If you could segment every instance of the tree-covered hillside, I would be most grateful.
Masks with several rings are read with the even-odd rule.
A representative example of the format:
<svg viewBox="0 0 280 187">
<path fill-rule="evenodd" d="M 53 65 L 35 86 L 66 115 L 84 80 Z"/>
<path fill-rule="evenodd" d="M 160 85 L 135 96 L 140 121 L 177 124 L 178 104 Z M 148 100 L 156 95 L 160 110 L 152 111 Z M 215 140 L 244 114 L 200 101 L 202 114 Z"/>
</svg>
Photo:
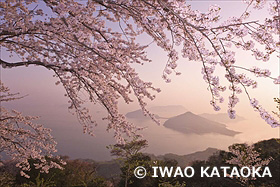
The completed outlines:
<svg viewBox="0 0 280 187">
<path fill-rule="evenodd" d="M 27 178 L 20 176 L 20 170 L 15 166 L 16 162 L 8 161 L 4 162 L 4 165 L 0 167 L 0 186 L 7 187 L 50 187 L 54 186 L 61 187 L 69 186 L 82 187 L 103 187 L 116 186 L 147 187 L 162 186 L 169 187 L 173 186 L 180 187 L 184 186 L 197 187 L 222 187 L 247 186 L 254 187 L 263 186 L 278 187 L 280 183 L 280 139 L 273 139 L 261 141 L 249 146 L 245 144 L 234 144 L 230 146 L 231 152 L 226 151 L 208 150 L 182 156 L 171 154 L 156 156 L 142 153 L 142 149 L 148 146 L 145 140 L 134 139 L 133 141 L 129 142 L 125 145 L 117 144 L 110 146 L 112 155 L 118 157 L 114 160 L 106 162 L 96 162 L 90 159 L 84 160 L 72 160 L 67 157 L 62 157 L 67 163 L 63 170 L 55 168 L 50 169 L 49 173 L 42 173 L 37 169 L 33 167 L 27 173 L 31 178 Z M 233 148 L 240 151 L 245 150 L 243 157 L 250 156 L 248 149 L 252 147 L 258 157 L 262 161 L 270 159 L 268 166 L 273 177 L 268 177 L 252 179 L 249 178 L 244 184 L 239 178 L 219 177 L 201 177 L 199 172 L 196 172 L 193 177 L 188 178 L 179 176 L 175 177 L 152 177 L 153 173 L 152 166 L 165 167 L 176 167 L 180 165 L 182 168 L 182 163 L 189 163 L 188 165 L 194 168 L 195 171 L 199 171 L 201 167 L 205 167 L 210 166 L 210 171 L 213 167 L 230 166 L 238 166 L 227 162 L 234 156 Z M 139 166 L 143 166 L 147 169 L 147 174 L 145 178 L 139 179 L 134 176 L 134 169 Z M 214 154 L 206 160 L 204 155 L 209 154 Z M 32 164 L 37 162 L 34 160 L 29 160 Z M 193 161 L 196 156 L 197 154 L 197 160 Z"/>
</svg>

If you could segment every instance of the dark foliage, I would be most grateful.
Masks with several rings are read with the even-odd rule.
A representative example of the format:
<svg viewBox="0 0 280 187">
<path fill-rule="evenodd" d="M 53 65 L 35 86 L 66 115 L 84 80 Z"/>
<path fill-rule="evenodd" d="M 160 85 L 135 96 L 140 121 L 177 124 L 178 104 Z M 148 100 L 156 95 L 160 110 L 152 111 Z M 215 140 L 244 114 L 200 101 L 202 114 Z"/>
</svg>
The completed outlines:
<svg viewBox="0 0 280 187">
<path fill-rule="evenodd" d="M 195 161 L 190 165 L 194 168 L 195 172 L 194 176 L 190 178 L 184 177 L 156 177 L 158 178 L 152 177 L 153 173 L 152 166 L 174 168 L 178 167 L 178 161 L 171 159 L 158 159 L 142 153 L 142 149 L 147 147 L 147 142 L 144 140 L 139 140 L 135 139 L 126 145 L 117 144 L 109 147 L 112 149 L 111 153 L 121 159 L 119 162 L 114 161 L 114 164 L 119 163 L 120 173 L 119 175 L 113 178 L 102 178 L 97 171 L 97 167 L 101 167 L 103 165 L 92 160 L 72 160 L 67 157 L 62 157 L 67 163 L 64 170 L 54 169 L 50 169 L 49 173 L 42 173 L 33 167 L 27 174 L 31 177 L 28 179 L 21 176 L 18 168 L 15 167 L 15 163 L 7 161 L 0 168 L 0 187 L 33 187 L 37 186 L 44 187 L 50 187 L 54 186 L 59 187 L 80 187 L 84 186 L 91 187 L 111 187 L 115 186 L 124 187 L 181 187 L 185 186 L 190 187 L 239 187 L 243 185 L 236 179 L 232 179 L 228 177 L 201 177 L 200 173 L 201 167 L 205 167 L 209 166 L 211 171 L 213 167 L 231 166 L 225 162 L 232 156 L 230 152 L 220 151 L 209 157 L 207 161 Z M 245 185 L 252 187 L 276 187 L 280 186 L 280 146 L 279 139 L 269 139 L 254 144 L 255 149 L 259 152 L 262 159 L 272 158 L 273 159 L 268 166 L 271 172 L 272 177 L 257 178 L 256 180 L 251 180 Z M 134 169 L 139 166 L 142 166 L 146 168 L 147 174 L 145 178 L 139 179 L 134 176 Z M 231 146 L 237 146 L 241 147 L 245 144 L 235 144 Z M 34 160 L 30 160 L 30 162 L 35 162 Z"/>
</svg>

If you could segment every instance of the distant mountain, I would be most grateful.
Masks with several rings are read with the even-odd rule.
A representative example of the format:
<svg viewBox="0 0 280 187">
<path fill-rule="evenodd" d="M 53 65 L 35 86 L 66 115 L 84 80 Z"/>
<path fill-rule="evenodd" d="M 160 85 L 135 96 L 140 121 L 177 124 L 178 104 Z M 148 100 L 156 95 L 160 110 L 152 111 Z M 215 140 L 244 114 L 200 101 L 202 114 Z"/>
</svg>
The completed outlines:
<svg viewBox="0 0 280 187">
<path fill-rule="evenodd" d="M 149 156 L 152 160 L 158 160 L 173 159 L 177 161 L 179 166 L 184 167 L 191 164 L 191 162 L 195 161 L 196 160 L 206 160 L 215 153 L 220 150 L 213 148 L 207 148 L 206 150 L 193 153 L 185 155 L 179 155 L 170 153 L 168 154 L 156 156 L 153 154 L 143 153 Z M 96 170 L 98 175 L 108 179 L 113 178 L 118 178 L 121 173 L 120 166 L 123 162 L 119 160 L 110 160 L 112 161 L 97 162 L 97 168 Z"/>
<path fill-rule="evenodd" d="M 207 160 L 210 156 L 219 151 L 218 149 L 214 148 L 207 148 L 206 150 L 202 151 L 200 151 L 186 155 L 179 155 L 171 153 L 163 155 L 157 156 L 158 159 L 173 159 L 177 161 L 179 166 L 184 167 L 190 165 L 193 161 L 200 160 L 200 161 Z"/>
<path fill-rule="evenodd" d="M 148 109 L 151 111 L 151 112 L 156 114 L 163 118 L 170 118 L 186 112 L 187 112 L 187 109 L 184 107 L 180 105 L 168 105 L 166 106 L 155 106 Z"/>
<path fill-rule="evenodd" d="M 227 113 L 222 113 L 214 114 L 204 113 L 200 115 L 199 116 L 203 117 L 212 121 L 215 121 L 221 123 L 235 123 L 241 121 L 246 119 L 240 116 L 239 117 L 237 114 L 235 119 L 230 119 Z"/>
<path fill-rule="evenodd" d="M 151 113 L 155 114 L 156 118 L 169 118 L 183 113 L 187 111 L 183 106 L 177 105 L 170 105 L 166 106 L 158 106 L 152 107 L 148 109 Z M 127 118 L 131 118 L 144 120 L 148 120 L 151 119 L 147 116 L 144 116 L 142 110 L 138 110 L 127 113 L 126 116 Z"/>
<path fill-rule="evenodd" d="M 176 116 L 167 120 L 164 124 L 165 127 L 187 134 L 192 133 L 198 134 L 215 133 L 229 136 L 233 136 L 239 133 L 235 131 L 227 129 L 225 125 L 220 123 L 209 120 L 200 116 L 194 114 L 190 112 L 186 112 L 186 113 Z"/>
<path fill-rule="evenodd" d="M 143 111 L 140 109 L 135 111 L 130 112 L 125 115 L 127 118 L 139 119 L 144 120 L 148 120 L 152 119 L 148 116 L 144 116 Z M 158 120 L 160 118 L 159 116 L 155 114 L 155 116 Z"/>
</svg>

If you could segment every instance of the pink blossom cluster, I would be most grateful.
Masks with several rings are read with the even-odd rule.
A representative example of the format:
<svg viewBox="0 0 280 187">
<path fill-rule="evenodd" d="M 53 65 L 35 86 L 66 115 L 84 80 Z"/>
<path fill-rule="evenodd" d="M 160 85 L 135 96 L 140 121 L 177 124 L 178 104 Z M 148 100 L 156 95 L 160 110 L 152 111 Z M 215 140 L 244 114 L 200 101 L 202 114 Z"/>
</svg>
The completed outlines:
<svg viewBox="0 0 280 187">
<path fill-rule="evenodd" d="M 265 120 L 267 124 L 271 125 L 271 127 L 275 128 L 280 126 L 280 124 L 279 120 L 276 119 L 263 108 L 255 98 L 254 98 L 250 100 L 251 106 L 257 111 L 258 111 L 261 117 L 261 118 Z"/>
<path fill-rule="evenodd" d="M 267 166 L 270 162 L 272 159 L 271 157 L 267 159 L 262 159 L 260 158 L 260 154 L 255 148 L 253 145 L 241 144 L 235 144 L 229 147 L 229 151 L 232 155 L 230 159 L 226 161 L 228 163 L 233 165 L 237 165 L 240 168 L 245 167 L 249 167 L 251 170 L 254 166 L 255 168 L 260 167 Z M 248 181 L 249 180 L 256 180 L 256 178 L 251 176 L 252 177 L 243 177 L 237 178 L 245 185 Z"/>
<path fill-rule="evenodd" d="M 29 159 L 33 159 L 35 162 L 34 166 L 42 172 L 48 172 L 50 168 L 58 168 L 62 169 L 62 165 L 65 164 L 63 161 L 58 158 L 59 163 L 51 161 L 47 161 L 45 157 L 53 158 L 56 151 L 56 143 L 51 135 L 51 129 L 45 128 L 40 124 L 36 124 L 31 122 L 39 117 L 27 116 L 23 116 L 22 113 L 18 112 L 14 110 L 10 111 L 5 108 L 1 105 L 0 112 L 1 113 L 0 120 L 0 150 L 17 162 L 16 166 L 21 169 L 21 175 L 29 178 L 25 171 L 30 171 L 30 166 Z M 0 80 L 0 103 L 11 101 L 19 98 L 15 96 L 18 94 L 11 94 L 8 88 L 4 86 Z"/>
</svg>

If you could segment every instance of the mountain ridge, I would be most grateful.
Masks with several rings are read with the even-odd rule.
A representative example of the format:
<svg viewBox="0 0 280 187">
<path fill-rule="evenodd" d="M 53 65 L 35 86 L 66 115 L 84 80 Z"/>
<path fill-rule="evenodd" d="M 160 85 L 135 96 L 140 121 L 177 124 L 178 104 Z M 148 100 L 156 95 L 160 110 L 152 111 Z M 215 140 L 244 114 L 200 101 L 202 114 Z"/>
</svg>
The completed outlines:
<svg viewBox="0 0 280 187">
<path fill-rule="evenodd" d="M 173 117 L 179 114 L 186 112 L 187 110 L 186 108 L 180 105 L 167 105 L 163 106 L 156 106 L 148 108 L 148 109 L 151 113 L 155 114 L 155 117 L 159 119 L 167 119 L 171 117 Z M 150 120 L 150 117 L 144 115 L 142 110 L 140 109 L 137 110 L 129 112 L 125 115 L 127 118 L 136 119 L 146 120 Z"/>
<path fill-rule="evenodd" d="M 201 161 L 206 160 L 215 153 L 221 150 L 214 148 L 207 147 L 209 148 L 206 149 L 201 151 L 197 151 L 189 154 L 183 155 L 179 155 L 171 153 L 167 153 L 163 155 L 156 155 L 148 153 L 143 153 L 146 155 L 150 156 L 152 160 L 165 160 L 165 159 L 169 160 L 173 159 L 177 161 L 179 166 L 184 167 L 191 164 L 194 161 L 199 160 Z M 121 161 L 117 159 L 112 159 L 114 160 L 98 162 L 97 173 L 101 176 L 107 178 L 107 179 L 112 178 L 121 174 L 120 165 L 122 161 Z"/>
<path fill-rule="evenodd" d="M 204 134 L 211 133 L 215 133 L 229 136 L 233 136 L 241 132 L 239 132 L 227 129 L 225 124 L 223 124 L 213 121 L 209 120 L 198 115 L 194 114 L 191 112 L 187 112 L 168 119 L 163 125 L 167 128 L 169 128 L 183 133 L 188 134 L 192 133 L 201 135 Z"/>
</svg>

